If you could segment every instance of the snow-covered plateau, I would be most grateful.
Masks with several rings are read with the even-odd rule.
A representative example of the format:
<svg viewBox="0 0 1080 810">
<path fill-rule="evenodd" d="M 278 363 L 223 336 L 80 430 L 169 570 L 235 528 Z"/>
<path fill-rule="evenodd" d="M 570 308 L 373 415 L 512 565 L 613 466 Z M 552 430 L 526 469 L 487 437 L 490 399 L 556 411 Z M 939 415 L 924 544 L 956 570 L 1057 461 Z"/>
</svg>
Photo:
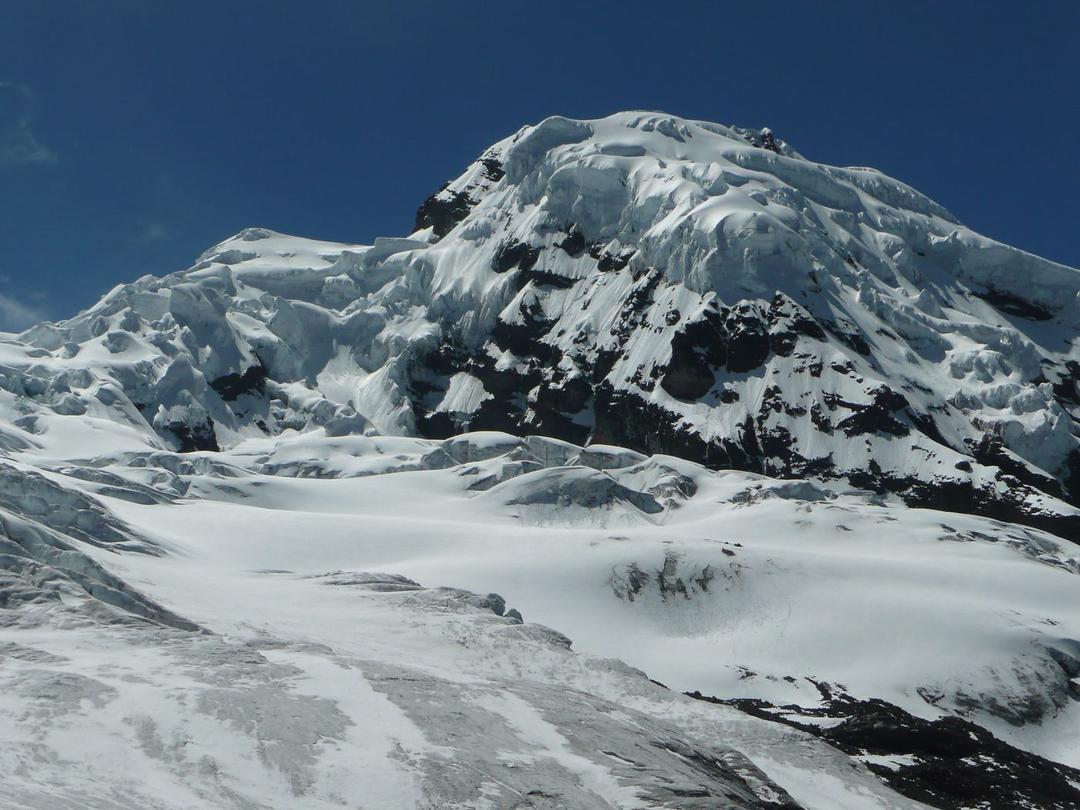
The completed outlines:
<svg viewBox="0 0 1080 810">
<path fill-rule="evenodd" d="M 252 227 L 212 248 L 185 271 L 123 284 L 75 318 L 0 337 L 0 808 L 86 808 L 851 808 L 1080 809 L 1080 273 L 977 235 L 919 192 L 872 169 L 831 167 L 805 159 L 773 134 L 632 111 L 589 122 L 553 117 L 501 141 L 419 207 L 414 233 L 365 246 L 320 242 Z"/>
</svg>

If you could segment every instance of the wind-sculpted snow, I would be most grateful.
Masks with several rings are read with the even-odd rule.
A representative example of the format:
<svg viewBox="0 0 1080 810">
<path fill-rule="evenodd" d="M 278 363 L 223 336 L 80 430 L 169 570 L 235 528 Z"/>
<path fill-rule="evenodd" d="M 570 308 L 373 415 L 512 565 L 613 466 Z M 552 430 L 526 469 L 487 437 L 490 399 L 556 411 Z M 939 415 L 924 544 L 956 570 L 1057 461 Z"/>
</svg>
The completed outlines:
<svg viewBox="0 0 1080 810">
<path fill-rule="evenodd" d="M 778 476 L 841 479 L 924 506 L 979 513 L 1080 538 L 1080 445 L 1076 436 L 1080 273 L 975 235 L 933 200 L 873 169 L 831 167 L 807 160 L 767 130 L 743 130 L 636 111 L 589 122 L 553 117 L 500 142 L 419 208 L 416 233 L 362 247 L 304 240 L 253 227 L 211 249 L 188 271 L 119 286 L 93 308 L 68 321 L 38 326 L 0 348 L 0 387 L 24 399 L 19 433 L 0 436 L 0 443 L 32 441 L 39 411 L 108 419 L 143 444 L 185 450 L 230 447 L 248 437 L 321 427 L 336 435 L 371 433 L 444 437 L 468 430 L 493 429 L 618 445 Z"/>
</svg>

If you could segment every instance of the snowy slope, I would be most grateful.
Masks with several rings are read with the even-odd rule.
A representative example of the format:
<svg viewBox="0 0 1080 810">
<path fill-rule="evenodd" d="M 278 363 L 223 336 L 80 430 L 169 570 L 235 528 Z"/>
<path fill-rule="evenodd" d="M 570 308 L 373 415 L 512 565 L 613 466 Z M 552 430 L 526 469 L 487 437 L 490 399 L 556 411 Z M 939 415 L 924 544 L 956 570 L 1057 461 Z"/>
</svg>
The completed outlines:
<svg viewBox="0 0 1080 810">
<path fill-rule="evenodd" d="M 712 472 L 687 460 L 491 433 L 468 434 L 446 442 L 390 437 L 329 437 L 319 432 L 246 441 L 227 453 L 124 452 L 91 457 L 69 439 L 13 453 L 1 468 L 0 705 L 11 722 L 0 727 L 3 807 L 717 807 L 892 808 L 973 807 L 989 794 L 1016 808 L 1068 808 L 1080 800 L 1080 772 L 1053 763 L 1080 765 L 1075 678 L 1080 674 L 1080 558 L 1046 533 L 977 518 L 887 504 L 867 493 L 736 472 Z M 848 701 L 884 700 L 907 724 L 973 721 L 958 733 L 977 742 L 965 760 L 935 759 L 920 742 L 890 740 L 898 727 L 876 722 L 874 739 L 838 749 L 815 739 L 811 730 L 856 730 L 866 719 L 819 720 L 799 729 L 746 710 L 683 697 L 684 690 L 819 711 L 865 712 L 868 704 L 835 703 L 822 697 L 830 690 Z M 974 792 L 955 792 L 955 773 L 973 771 Z M 928 726 L 940 747 L 950 727 Z"/>
<path fill-rule="evenodd" d="M 120 285 L 85 313 L 0 339 L 0 706 L 0 727 L 0 807 L 950 807 L 1067 808 L 1080 806 L 1080 552 L 1080 346 L 1080 273 L 977 236 L 920 193 L 871 169 L 831 167 L 809 161 L 771 134 L 633 111 L 590 122 L 551 118 L 498 143 L 418 209 L 415 233 L 365 246 L 320 242 L 251 228 L 208 250 L 190 270 Z"/>
</svg>

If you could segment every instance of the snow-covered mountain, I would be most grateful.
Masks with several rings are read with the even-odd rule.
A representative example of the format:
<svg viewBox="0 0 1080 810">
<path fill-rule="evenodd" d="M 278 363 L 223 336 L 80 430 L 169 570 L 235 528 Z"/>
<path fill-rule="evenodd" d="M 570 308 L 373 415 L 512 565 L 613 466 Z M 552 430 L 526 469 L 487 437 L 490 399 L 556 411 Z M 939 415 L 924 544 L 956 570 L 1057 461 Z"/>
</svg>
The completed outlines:
<svg viewBox="0 0 1080 810">
<path fill-rule="evenodd" d="M 0 705 L 13 722 L 0 725 L 0 807 L 950 807 L 1068 808 L 1080 806 L 1080 553 L 1080 323 L 1080 273 L 976 235 L 919 192 L 872 169 L 830 167 L 805 159 L 773 134 L 633 111 L 587 122 L 554 117 L 500 142 L 418 208 L 415 232 L 368 246 L 318 242 L 252 227 L 207 251 L 190 270 L 120 285 L 83 314 L 0 338 Z"/>
<path fill-rule="evenodd" d="M 769 132 L 740 130 L 649 113 L 623 113 L 593 122 L 550 118 L 499 143 L 418 209 L 416 233 L 362 247 L 313 242 L 251 228 L 208 251 L 189 271 L 120 286 L 94 307 L 70 321 L 33 328 L 23 340 L 50 353 L 36 368 L 47 380 L 90 371 L 117 390 L 109 412 L 180 450 L 228 447 L 243 437 L 314 425 L 354 433 L 364 421 L 381 434 L 445 437 L 469 428 L 539 433 L 581 443 L 599 441 L 772 475 L 841 478 L 879 492 L 897 492 L 910 504 L 981 513 L 1080 537 L 1080 445 L 1073 429 L 1078 412 L 1080 273 L 978 236 L 926 196 L 871 169 L 826 167 L 803 158 Z M 43 396 L 51 407 L 98 409 L 65 389 L 62 377 Z"/>
</svg>

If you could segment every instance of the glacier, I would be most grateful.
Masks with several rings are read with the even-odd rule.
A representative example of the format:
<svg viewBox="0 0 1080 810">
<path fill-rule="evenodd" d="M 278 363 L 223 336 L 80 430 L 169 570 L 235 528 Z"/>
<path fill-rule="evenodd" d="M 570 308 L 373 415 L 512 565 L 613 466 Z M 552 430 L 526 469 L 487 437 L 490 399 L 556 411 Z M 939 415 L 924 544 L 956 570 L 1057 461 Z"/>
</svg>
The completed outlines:
<svg viewBox="0 0 1080 810">
<path fill-rule="evenodd" d="M 78 316 L 0 337 L 0 635 L 2 807 L 691 807 L 866 808 L 952 807 L 1069 808 L 1080 804 L 1080 552 L 1080 272 L 976 235 L 936 202 L 873 169 L 815 164 L 767 129 L 738 129 L 647 111 L 591 120 L 550 118 L 497 143 L 418 208 L 414 232 L 364 245 L 328 243 L 251 227 L 206 251 L 188 270 L 120 285 Z"/>
</svg>

